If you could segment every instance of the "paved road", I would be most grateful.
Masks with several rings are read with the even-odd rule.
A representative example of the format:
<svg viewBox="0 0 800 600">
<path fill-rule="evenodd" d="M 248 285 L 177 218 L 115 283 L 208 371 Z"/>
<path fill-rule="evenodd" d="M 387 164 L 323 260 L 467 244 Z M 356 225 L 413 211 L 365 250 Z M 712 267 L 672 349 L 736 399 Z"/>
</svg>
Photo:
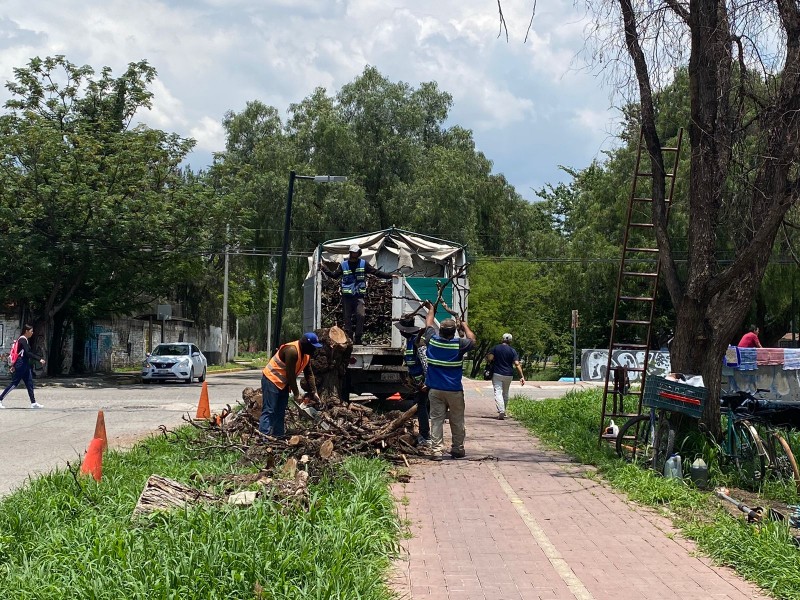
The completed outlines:
<svg viewBox="0 0 800 600">
<path fill-rule="evenodd" d="M 731 571 L 697 555 L 695 545 L 682 538 L 669 521 L 649 509 L 634 505 L 595 479 L 585 477 L 588 470 L 561 453 L 546 450 L 514 419 L 499 421 L 486 382 L 465 383 L 467 395 L 467 459 L 412 463 L 410 482 L 393 485 L 401 515 L 409 520 L 412 537 L 402 542 L 408 556 L 399 562 L 394 587 L 401 597 L 416 600 L 600 600 L 685 599 L 766 600 L 766 596 Z M 561 397 L 571 385 L 541 384 L 513 390 L 534 397 Z"/>
<path fill-rule="evenodd" d="M 182 415 L 189 413 L 194 417 L 201 390 L 200 384 L 166 383 L 147 385 L 135 383 L 130 378 L 64 380 L 52 382 L 37 380 L 36 399 L 46 407 L 41 410 L 30 409 L 27 393 L 21 385 L 4 399 L 5 410 L 0 410 L 0 496 L 18 487 L 31 475 L 46 472 L 76 460 L 79 454 L 84 453 L 93 435 L 98 410 L 103 409 L 109 443 L 112 448 L 130 447 L 136 440 L 156 430 L 162 424 L 172 428 L 182 423 Z M 211 409 L 217 412 L 228 403 L 234 406 L 240 400 L 243 387 L 260 387 L 260 376 L 257 370 L 209 375 L 208 384 Z"/>
</svg>

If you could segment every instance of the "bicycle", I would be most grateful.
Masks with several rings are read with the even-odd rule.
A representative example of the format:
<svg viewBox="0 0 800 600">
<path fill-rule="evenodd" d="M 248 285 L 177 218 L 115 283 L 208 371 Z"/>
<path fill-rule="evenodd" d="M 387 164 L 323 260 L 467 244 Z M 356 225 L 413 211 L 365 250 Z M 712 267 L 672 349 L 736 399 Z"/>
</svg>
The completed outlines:
<svg viewBox="0 0 800 600">
<path fill-rule="evenodd" d="M 630 419 L 621 427 L 616 439 L 616 450 L 618 455 L 630 462 L 639 463 L 662 474 L 666 462 L 673 452 L 675 446 L 676 430 L 672 418 L 672 414 L 680 414 L 699 419 L 702 414 L 706 393 L 704 388 L 692 386 L 654 375 L 646 378 L 642 403 L 650 408 L 649 414 L 644 414 Z"/>
<path fill-rule="evenodd" d="M 789 444 L 775 427 L 780 424 L 800 429 L 800 403 L 771 402 L 758 398 L 747 392 L 723 395 L 720 399 L 726 421 L 725 434 L 721 444 L 711 439 L 720 455 L 720 467 L 724 470 L 734 469 L 742 481 L 757 487 L 770 476 L 780 479 L 794 479 L 800 490 L 800 471 Z M 647 381 L 644 399 L 645 405 L 650 407 L 650 413 L 631 418 L 621 427 L 616 440 L 616 454 L 630 462 L 638 463 L 662 473 L 665 462 L 674 451 L 676 430 L 670 414 L 678 413 L 697 418 L 701 416 L 706 390 L 658 377 L 653 376 Z"/>
<path fill-rule="evenodd" d="M 731 394 L 723 394 L 720 399 L 727 421 L 726 434 L 722 445 L 717 445 L 722 459 L 719 464 L 724 471 L 729 464 L 734 467 L 742 479 L 759 487 L 769 476 L 779 480 L 793 480 L 800 490 L 800 470 L 790 446 L 788 442 L 778 429 L 781 425 L 791 427 L 800 426 L 800 402 L 771 402 L 746 391 L 738 391 Z M 758 389 L 757 393 L 769 391 Z"/>
</svg>

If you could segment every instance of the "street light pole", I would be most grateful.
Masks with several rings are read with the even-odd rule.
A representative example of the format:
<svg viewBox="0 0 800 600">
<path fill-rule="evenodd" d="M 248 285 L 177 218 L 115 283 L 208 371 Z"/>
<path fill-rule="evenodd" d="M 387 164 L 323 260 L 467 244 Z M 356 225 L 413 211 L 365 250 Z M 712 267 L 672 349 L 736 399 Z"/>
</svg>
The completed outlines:
<svg viewBox="0 0 800 600">
<path fill-rule="evenodd" d="M 273 335 L 273 348 L 276 352 L 280 345 L 280 341 L 284 306 L 284 296 L 291 218 L 293 192 L 295 180 L 299 179 L 312 180 L 317 183 L 336 183 L 348 181 L 345 176 L 331 176 L 327 175 L 309 176 L 297 175 L 293 169 L 289 177 L 289 184 L 284 225 L 280 268 L 279 271 L 275 325 Z"/>
</svg>

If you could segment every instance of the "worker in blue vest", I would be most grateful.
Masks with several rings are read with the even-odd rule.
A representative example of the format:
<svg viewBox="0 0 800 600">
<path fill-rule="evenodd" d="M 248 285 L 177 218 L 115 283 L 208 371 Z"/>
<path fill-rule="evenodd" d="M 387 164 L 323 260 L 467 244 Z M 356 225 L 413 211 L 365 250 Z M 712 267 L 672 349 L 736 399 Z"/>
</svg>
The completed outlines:
<svg viewBox="0 0 800 600">
<path fill-rule="evenodd" d="M 349 257 L 337 266 L 335 270 L 331 271 L 320 260 L 319 269 L 328 276 L 334 279 L 341 279 L 341 287 L 344 324 L 343 328 L 354 344 L 359 345 L 363 343 L 362 339 L 365 314 L 365 305 L 364 298 L 367 287 L 366 276 L 371 275 L 383 279 L 390 279 L 399 275 L 390 274 L 380 271 L 361 258 L 362 250 L 356 243 L 349 247 Z M 355 336 L 353 336 L 353 317 L 355 317 Z"/>
<path fill-rule="evenodd" d="M 443 427 L 445 418 L 448 412 L 451 432 L 451 448 L 449 454 L 454 458 L 461 458 L 465 456 L 464 440 L 466 435 L 465 424 L 465 405 L 462 381 L 463 357 L 476 343 L 475 335 L 464 320 L 457 323 L 453 318 L 441 321 L 438 333 L 434 325 L 435 310 L 429 310 L 426 319 L 427 364 L 426 384 L 429 389 L 432 446 L 433 460 L 442 461 L 443 435 Z M 457 330 L 461 337 L 455 337 Z"/>
<path fill-rule="evenodd" d="M 416 403 L 419 434 L 417 440 L 417 446 L 432 447 L 430 430 L 428 388 L 425 382 L 427 367 L 427 359 L 422 327 L 417 325 L 414 314 L 404 314 L 395 325 L 403 337 L 405 346 L 404 361 L 408 371 L 408 378 L 406 384 L 412 391 L 410 398 Z M 429 301 L 425 301 L 425 306 L 432 307 Z"/>
</svg>

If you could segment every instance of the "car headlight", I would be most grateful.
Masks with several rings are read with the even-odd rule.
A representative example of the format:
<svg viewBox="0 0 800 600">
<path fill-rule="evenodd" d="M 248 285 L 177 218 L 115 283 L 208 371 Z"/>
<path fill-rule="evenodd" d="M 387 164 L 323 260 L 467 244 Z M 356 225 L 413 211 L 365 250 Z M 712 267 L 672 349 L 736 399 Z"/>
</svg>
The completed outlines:
<svg viewBox="0 0 800 600">
<path fill-rule="evenodd" d="M 148 369 L 152 367 L 152 366 L 148 361 L 144 361 L 142 364 L 142 367 L 146 369 Z"/>
<path fill-rule="evenodd" d="M 183 358 L 178 365 L 183 367 L 188 366 L 191 364 L 191 360 L 188 358 Z"/>
</svg>

